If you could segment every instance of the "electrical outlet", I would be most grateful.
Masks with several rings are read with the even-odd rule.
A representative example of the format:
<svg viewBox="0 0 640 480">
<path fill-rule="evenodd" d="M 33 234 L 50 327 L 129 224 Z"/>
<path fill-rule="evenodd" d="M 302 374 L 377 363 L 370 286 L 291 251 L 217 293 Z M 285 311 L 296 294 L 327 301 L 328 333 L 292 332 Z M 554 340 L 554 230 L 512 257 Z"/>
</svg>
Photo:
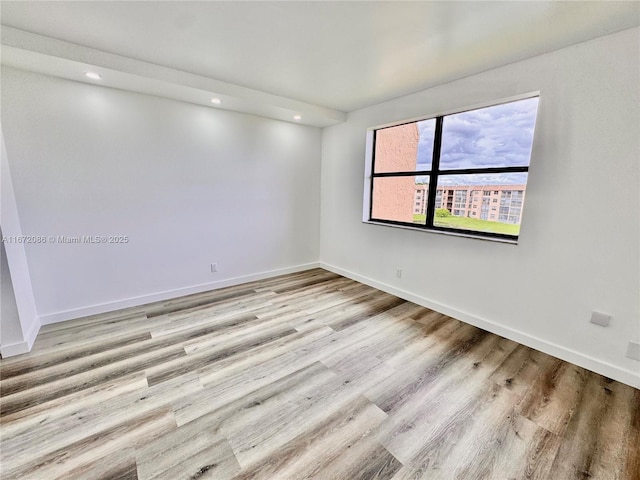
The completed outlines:
<svg viewBox="0 0 640 480">
<path fill-rule="evenodd" d="M 628 345 L 627 354 L 626 356 L 629 358 L 640 361 L 640 342 L 638 342 L 630 341 Z"/>
<path fill-rule="evenodd" d="M 611 316 L 607 314 L 595 311 L 593 311 L 592 314 L 590 322 L 597 325 L 604 327 L 610 326 L 609 325 L 611 319 Z"/>
<path fill-rule="evenodd" d="M 398 268 L 396 272 L 396 277 L 398 278 L 402 278 L 402 269 Z"/>
<path fill-rule="evenodd" d="M 218 271 L 218 264 L 216 263 L 211 263 L 211 273 L 219 272 Z"/>
</svg>

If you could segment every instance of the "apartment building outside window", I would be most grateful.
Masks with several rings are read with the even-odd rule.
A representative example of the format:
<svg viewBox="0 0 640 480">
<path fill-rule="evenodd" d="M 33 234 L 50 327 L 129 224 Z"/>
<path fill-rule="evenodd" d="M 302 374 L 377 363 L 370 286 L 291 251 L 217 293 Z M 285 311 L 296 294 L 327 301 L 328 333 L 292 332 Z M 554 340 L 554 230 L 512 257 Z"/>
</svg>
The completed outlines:
<svg viewBox="0 0 640 480">
<path fill-rule="evenodd" d="M 372 129 L 371 145 L 370 186 L 367 221 L 380 222 L 403 226 L 415 226 L 426 230 L 458 232 L 497 238 L 517 239 L 520 229 L 538 102 L 538 96 L 432 118 Z"/>
</svg>

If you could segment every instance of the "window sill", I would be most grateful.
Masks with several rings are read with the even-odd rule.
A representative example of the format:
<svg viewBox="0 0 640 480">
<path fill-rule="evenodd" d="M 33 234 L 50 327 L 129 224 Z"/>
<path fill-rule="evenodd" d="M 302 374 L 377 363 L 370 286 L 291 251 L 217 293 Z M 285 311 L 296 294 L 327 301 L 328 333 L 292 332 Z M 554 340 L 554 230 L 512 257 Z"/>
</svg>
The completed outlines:
<svg viewBox="0 0 640 480">
<path fill-rule="evenodd" d="M 475 235 L 471 233 L 461 232 L 460 233 L 456 232 L 436 230 L 417 227 L 413 227 L 406 225 L 401 225 L 370 220 L 363 220 L 362 223 L 382 226 L 399 228 L 427 233 L 437 234 L 458 237 L 470 238 L 487 241 L 514 245 L 518 245 L 518 240 L 507 239 L 505 238 L 490 237 L 479 235 Z"/>
</svg>

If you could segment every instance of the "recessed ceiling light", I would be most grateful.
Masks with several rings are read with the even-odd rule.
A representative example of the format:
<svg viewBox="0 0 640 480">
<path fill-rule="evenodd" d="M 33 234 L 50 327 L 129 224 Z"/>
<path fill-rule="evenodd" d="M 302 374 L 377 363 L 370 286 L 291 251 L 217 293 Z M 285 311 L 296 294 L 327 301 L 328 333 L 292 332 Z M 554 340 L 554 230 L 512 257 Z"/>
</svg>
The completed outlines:
<svg viewBox="0 0 640 480">
<path fill-rule="evenodd" d="M 87 77 L 94 80 L 99 80 L 103 77 L 99 74 L 94 72 L 86 72 L 85 75 Z"/>
<path fill-rule="evenodd" d="M 222 103 L 221 99 L 219 98 L 215 98 L 215 97 L 211 99 L 211 103 L 215 104 L 217 105 Z"/>
<path fill-rule="evenodd" d="M 293 119 L 298 121 L 301 120 L 302 116 L 301 118 L 301 115 L 294 115 Z"/>
</svg>

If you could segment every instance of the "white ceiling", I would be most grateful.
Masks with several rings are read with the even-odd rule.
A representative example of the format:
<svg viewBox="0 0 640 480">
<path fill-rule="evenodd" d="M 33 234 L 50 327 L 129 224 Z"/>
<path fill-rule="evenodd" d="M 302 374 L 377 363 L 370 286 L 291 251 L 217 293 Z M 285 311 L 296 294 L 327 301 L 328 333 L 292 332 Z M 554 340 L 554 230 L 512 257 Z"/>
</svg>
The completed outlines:
<svg viewBox="0 0 640 480">
<path fill-rule="evenodd" d="M 346 112 L 519 60 L 635 26 L 640 25 L 640 2 L 573 2 L 556 1 L 470 2 L 172 2 L 110 2 L 25 2 L 1 1 L 1 24 L 86 47 L 196 75 L 228 86 L 233 85 L 287 99 Z M 292 110 L 304 110 L 304 104 L 292 104 Z M 115 64 L 103 65 L 117 71 Z M 21 44 L 21 52 L 30 50 Z M 49 56 L 64 55 L 48 52 Z"/>
</svg>

